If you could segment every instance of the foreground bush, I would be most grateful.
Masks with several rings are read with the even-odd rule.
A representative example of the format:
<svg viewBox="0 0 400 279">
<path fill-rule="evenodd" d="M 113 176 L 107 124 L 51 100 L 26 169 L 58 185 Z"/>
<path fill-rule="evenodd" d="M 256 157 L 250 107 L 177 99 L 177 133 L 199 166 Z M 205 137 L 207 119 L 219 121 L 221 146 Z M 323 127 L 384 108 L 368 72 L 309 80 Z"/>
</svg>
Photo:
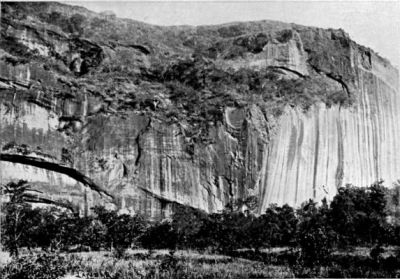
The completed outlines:
<svg viewBox="0 0 400 279">
<path fill-rule="evenodd" d="M 339 256 L 331 257 L 331 261 L 325 265 L 318 265 L 313 267 L 301 265 L 292 266 L 291 268 L 295 276 L 299 278 L 400 278 L 400 260 L 392 256 L 382 260 L 378 263 L 369 257 L 357 256 L 351 256 L 347 255 L 345 256 Z"/>
<path fill-rule="evenodd" d="M 115 251 L 116 256 L 122 258 L 129 247 L 138 246 L 151 250 L 158 249 L 195 249 L 203 251 L 214 251 L 227 255 L 232 255 L 240 249 L 253 249 L 258 252 L 266 248 L 281 247 L 289 247 L 300 250 L 302 263 L 310 266 L 326 264 L 332 251 L 338 247 L 349 249 L 353 246 L 377 247 L 370 256 L 377 262 L 380 258 L 380 246 L 389 245 L 400 246 L 400 223 L 395 215 L 389 215 L 389 212 L 397 212 L 395 202 L 388 211 L 388 189 L 383 187 L 380 182 L 364 188 L 349 186 L 340 188 L 330 205 L 325 201 L 319 204 L 311 200 L 296 210 L 288 205 L 270 205 L 263 214 L 257 216 L 248 211 L 240 212 L 241 206 L 229 206 L 222 212 L 209 214 L 193 208 L 182 206 L 175 206 L 173 215 L 168 219 L 160 221 L 146 220 L 138 215 L 132 216 L 98 206 L 93 209 L 93 216 L 82 217 L 58 208 L 32 208 L 25 200 L 30 197 L 26 182 L 9 184 L 7 192 L 10 197 L 10 202 L 4 204 L 2 226 L 2 245 L 16 257 L 19 247 L 40 248 L 44 251 L 100 251 L 104 249 Z M 391 200 L 397 201 L 399 195 L 393 191 Z"/>
<path fill-rule="evenodd" d="M 4 267 L 1 268 L 0 273 L 2 279 L 39 279 L 37 278 L 46 279 L 55 279 L 59 278 L 67 273 L 67 269 L 70 268 L 64 257 L 54 254 L 50 254 L 42 253 L 44 254 L 33 255 L 29 255 L 25 256 L 15 259 L 9 263 Z"/>
<path fill-rule="evenodd" d="M 329 257 L 336 242 L 336 233 L 331 227 L 329 221 L 329 209 L 326 200 L 324 199 L 321 206 L 318 207 L 315 202 L 311 200 L 303 205 L 298 211 L 298 214 L 300 221 L 297 234 L 297 241 L 301 249 L 301 263 L 308 266 L 313 266 L 326 264 L 329 259 Z"/>
</svg>

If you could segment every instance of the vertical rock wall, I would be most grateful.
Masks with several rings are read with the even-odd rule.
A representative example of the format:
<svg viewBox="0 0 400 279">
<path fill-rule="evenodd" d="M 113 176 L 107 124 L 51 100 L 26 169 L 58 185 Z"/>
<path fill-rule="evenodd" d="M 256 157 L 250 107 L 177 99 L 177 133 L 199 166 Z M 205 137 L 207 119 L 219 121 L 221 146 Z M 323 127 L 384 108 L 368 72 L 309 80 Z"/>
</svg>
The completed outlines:
<svg viewBox="0 0 400 279">
<path fill-rule="evenodd" d="M 106 17 L 79 8 L 53 3 L 30 4 L 6 4 L 2 6 L 0 53 L 0 179 L 2 183 L 25 178 L 49 199 L 69 201 L 82 212 L 88 212 L 93 205 L 104 204 L 158 218 L 168 215 L 175 204 L 183 204 L 214 213 L 235 202 L 255 212 L 262 213 L 270 203 L 298 205 L 310 198 L 320 200 L 324 197 L 333 198 L 337 188 L 348 183 L 363 186 L 382 178 L 388 186 L 400 177 L 400 100 L 398 86 L 398 71 L 370 50 L 356 44 L 341 30 L 327 30 L 274 22 L 243 23 L 201 27 L 157 27 L 132 21 Z"/>
<path fill-rule="evenodd" d="M 288 108 L 278 122 L 278 128 L 265 157 L 265 165 L 263 185 L 264 191 L 262 198 L 262 210 L 271 203 L 288 203 L 294 205 L 298 205 L 309 198 L 319 201 L 324 197 L 331 198 L 336 194 L 336 188 L 349 183 L 360 186 L 367 186 L 378 179 L 384 179 L 388 187 L 400 177 L 400 163 L 399 159 L 400 145 L 400 101 L 398 87 L 397 71 L 392 68 L 387 68 L 382 72 L 382 64 L 375 60 L 374 67 L 371 71 L 358 66 L 359 75 L 357 83 L 357 91 L 355 104 L 350 107 L 335 105 L 328 107 L 324 104 L 315 105 L 309 111 L 305 112 L 298 108 Z"/>
</svg>

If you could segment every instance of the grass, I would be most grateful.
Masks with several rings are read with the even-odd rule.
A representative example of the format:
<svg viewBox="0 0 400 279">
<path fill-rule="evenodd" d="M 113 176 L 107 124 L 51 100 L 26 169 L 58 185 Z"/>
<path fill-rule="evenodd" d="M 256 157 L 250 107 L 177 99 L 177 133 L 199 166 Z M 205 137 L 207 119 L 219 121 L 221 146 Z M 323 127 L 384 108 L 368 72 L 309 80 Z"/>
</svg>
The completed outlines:
<svg viewBox="0 0 400 279">
<path fill-rule="evenodd" d="M 382 260 L 378 263 L 369 258 L 369 248 L 357 247 L 350 251 L 335 251 L 330 263 L 325 266 L 306 267 L 299 262 L 292 264 L 282 264 L 286 261 L 278 260 L 280 255 L 291 252 L 285 248 L 279 248 L 262 251 L 263 257 L 256 257 L 251 255 L 252 250 L 239 251 L 236 257 L 206 253 L 188 250 L 176 251 L 173 255 L 167 250 L 157 250 L 150 252 L 143 249 L 128 250 L 122 258 L 115 258 L 113 253 L 107 251 L 52 254 L 41 254 L 37 251 L 31 254 L 23 253 L 22 258 L 7 263 L 2 261 L 0 267 L 0 277 L 5 279 L 24 278 L 30 279 L 43 278 L 56 278 L 51 273 L 61 274 L 63 279 L 86 278 L 98 279 L 103 278 L 121 279 L 134 278 L 150 279 L 179 278 L 191 279 L 210 278 L 274 278 L 315 277 L 326 278 L 335 277 L 339 278 L 364 277 L 386 278 L 391 277 L 400 277 L 400 267 L 393 253 L 398 248 L 394 247 L 386 247 Z M 276 260 L 265 260 L 268 253 L 274 253 Z M 21 270 L 25 271 L 28 275 L 21 278 Z M 33 269 L 36 273 L 32 274 Z"/>
<path fill-rule="evenodd" d="M 280 266 L 271 266 L 260 262 L 220 255 L 205 254 L 192 251 L 177 251 L 172 258 L 167 250 L 158 250 L 151 254 L 144 250 L 131 250 L 121 259 L 115 259 L 110 253 L 104 252 L 90 252 L 68 255 L 69 261 L 77 263 L 80 267 L 78 274 L 83 274 L 90 278 L 197 278 L 280 278 L 293 277 L 293 275 L 288 267 Z"/>
<path fill-rule="evenodd" d="M 56 270 L 64 274 L 64 278 L 91 278 L 95 279 L 99 278 L 117 278 L 121 279 L 136 278 L 155 278 L 159 279 L 168 278 L 186 278 L 190 279 L 205 278 L 282 278 L 293 277 L 293 274 L 288 267 L 276 265 L 268 265 L 264 263 L 241 258 L 233 258 L 228 256 L 203 253 L 199 253 L 194 251 L 177 251 L 172 257 L 167 250 L 157 250 L 150 254 L 145 250 L 129 250 L 122 259 L 115 258 L 111 252 L 87 252 L 64 254 L 55 257 L 63 257 L 65 264 L 59 268 L 49 268 L 50 271 Z M 13 273 L 20 269 L 21 264 L 21 260 L 18 262 L 16 261 L 6 266 L 2 266 L 1 271 L 2 278 L 6 279 L 17 278 Z M 33 261 L 24 265 L 25 270 L 41 270 L 40 263 L 33 259 L 38 256 L 28 255 L 23 255 L 27 259 L 22 261 Z M 41 277 L 29 276 L 25 278 L 54 278 L 52 277 Z M 16 275 L 21 276 L 21 272 Z M 44 276 L 43 271 L 40 275 Z"/>
</svg>

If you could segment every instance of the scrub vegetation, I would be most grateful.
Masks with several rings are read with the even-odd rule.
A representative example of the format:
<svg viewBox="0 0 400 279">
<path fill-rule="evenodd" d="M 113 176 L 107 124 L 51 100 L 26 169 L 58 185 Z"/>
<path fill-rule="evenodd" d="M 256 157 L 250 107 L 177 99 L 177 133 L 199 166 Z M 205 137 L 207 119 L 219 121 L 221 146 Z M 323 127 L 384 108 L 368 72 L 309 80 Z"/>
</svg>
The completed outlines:
<svg viewBox="0 0 400 279">
<path fill-rule="evenodd" d="M 340 188 L 330 204 L 325 200 L 318 203 L 310 200 L 296 209 L 288 205 L 279 206 L 275 204 L 270 205 L 263 214 L 257 216 L 232 204 L 222 212 L 210 214 L 185 206 L 176 206 L 174 214 L 165 220 L 147 220 L 139 215 L 130 216 L 100 207 L 93 208 L 93 215 L 82 217 L 58 207 L 34 208 L 25 200 L 30 197 L 28 184 L 24 181 L 8 183 L 4 189 L 10 200 L 2 206 L 2 244 L 13 257 L 12 261 L 1 267 L 2 278 L 56 278 L 68 274 L 84 274 L 85 278 L 223 278 L 258 277 L 400 277 L 400 250 L 399 187 L 387 189 L 379 181 L 368 187 L 355 187 L 350 185 Z"/>
</svg>

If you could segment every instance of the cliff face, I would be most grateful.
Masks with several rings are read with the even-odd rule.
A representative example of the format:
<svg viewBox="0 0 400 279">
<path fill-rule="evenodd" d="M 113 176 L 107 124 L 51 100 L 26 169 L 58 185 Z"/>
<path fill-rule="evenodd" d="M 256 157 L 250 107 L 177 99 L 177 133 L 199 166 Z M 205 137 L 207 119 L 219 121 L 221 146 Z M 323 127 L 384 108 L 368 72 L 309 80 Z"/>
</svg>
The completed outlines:
<svg viewBox="0 0 400 279">
<path fill-rule="evenodd" d="M 157 217 L 168 215 L 175 203 L 185 204 L 211 212 L 219 210 L 234 200 L 256 212 L 261 212 L 271 203 L 298 205 L 309 198 L 333 197 L 338 187 L 347 183 L 363 186 L 382 178 L 388 184 L 400 178 L 400 160 L 397 155 L 400 148 L 400 102 L 398 94 L 398 71 L 372 51 L 356 44 L 341 30 L 326 30 L 270 21 L 195 27 L 160 27 L 91 12 L 81 8 L 52 3 L 2 3 L 1 20 L 0 65 L 0 162 L 2 183 L 17 179 L 27 179 L 49 199 L 70 202 L 83 213 L 96 203 Z"/>
</svg>

